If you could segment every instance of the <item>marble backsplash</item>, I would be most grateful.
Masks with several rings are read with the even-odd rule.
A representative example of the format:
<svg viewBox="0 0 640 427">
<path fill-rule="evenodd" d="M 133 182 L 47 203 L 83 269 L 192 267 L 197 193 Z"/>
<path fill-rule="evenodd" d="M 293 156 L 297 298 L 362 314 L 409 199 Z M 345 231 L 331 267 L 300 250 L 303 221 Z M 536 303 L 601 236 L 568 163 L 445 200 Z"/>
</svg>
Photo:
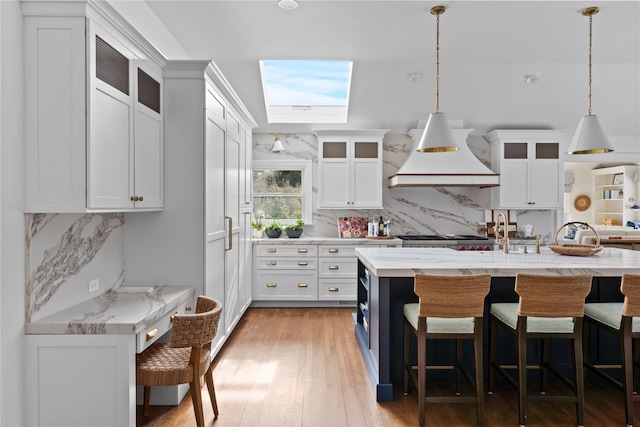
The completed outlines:
<svg viewBox="0 0 640 427">
<path fill-rule="evenodd" d="M 25 214 L 26 226 L 26 300 L 26 322 L 36 321 L 60 310 L 85 301 L 110 289 L 120 286 L 124 280 L 124 213 L 104 213 L 100 214 Z M 96 293 L 88 293 L 88 281 L 98 279 L 100 288 Z"/>
<path fill-rule="evenodd" d="M 317 137 L 312 134 L 279 134 L 286 150 L 278 153 L 270 152 L 276 134 L 253 134 L 253 160 L 286 161 L 311 160 L 313 167 L 313 225 L 306 225 L 304 234 L 313 237 L 338 237 L 337 218 L 345 216 L 362 216 L 370 218 L 377 218 L 381 216 L 391 221 L 391 231 L 393 235 L 408 234 L 484 234 L 487 210 L 490 206 L 490 189 L 471 187 L 406 187 L 388 188 L 388 177 L 396 172 L 408 156 L 411 145 L 411 138 L 404 134 L 386 134 L 383 141 L 383 210 L 315 209 L 318 203 L 317 172 Z M 554 214 L 549 211 L 512 211 L 512 221 L 516 217 L 519 224 L 535 224 L 543 237 L 552 238 L 555 228 L 553 220 Z M 470 149 L 485 165 L 490 166 L 490 143 L 480 135 L 470 135 L 467 140 Z"/>
</svg>

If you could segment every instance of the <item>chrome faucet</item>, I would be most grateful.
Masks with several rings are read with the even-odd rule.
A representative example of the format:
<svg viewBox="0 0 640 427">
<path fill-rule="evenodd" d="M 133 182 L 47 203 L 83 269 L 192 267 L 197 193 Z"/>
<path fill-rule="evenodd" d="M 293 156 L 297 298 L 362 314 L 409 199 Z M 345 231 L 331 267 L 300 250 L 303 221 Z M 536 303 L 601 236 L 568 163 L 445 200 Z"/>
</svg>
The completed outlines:
<svg viewBox="0 0 640 427">
<path fill-rule="evenodd" d="M 536 254 L 540 254 L 540 236 L 537 227 L 533 227 L 532 232 L 535 231 L 535 252 Z"/>
<path fill-rule="evenodd" d="M 495 238 L 498 245 L 503 244 L 503 251 L 505 254 L 510 252 L 509 251 L 508 226 L 507 219 L 504 213 L 500 212 L 497 217 L 497 219 L 493 229 L 494 229 Z M 504 236 L 500 238 L 500 217 L 502 217 L 503 222 L 504 226 Z"/>
</svg>

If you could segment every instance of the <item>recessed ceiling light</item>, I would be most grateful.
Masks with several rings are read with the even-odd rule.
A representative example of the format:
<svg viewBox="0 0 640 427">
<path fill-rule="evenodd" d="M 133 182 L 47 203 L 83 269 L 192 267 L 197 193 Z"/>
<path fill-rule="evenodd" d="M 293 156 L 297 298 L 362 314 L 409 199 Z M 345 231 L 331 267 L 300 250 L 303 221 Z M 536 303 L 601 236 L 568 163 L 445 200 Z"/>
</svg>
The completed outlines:
<svg viewBox="0 0 640 427">
<path fill-rule="evenodd" d="M 422 80 L 423 76 L 423 74 L 419 72 L 413 72 L 407 74 L 407 80 L 411 82 L 417 82 Z"/>
<path fill-rule="evenodd" d="M 279 7 L 283 8 L 284 9 L 293 9 L 297 8 L 299 4 L 297 0 L 279 0 L 278 3 Z"/>
<path fill-rule="evenodd" d="M 529 74 L 524 76 L 524 82 L 527 84 L 531 84 L 535 83 L 539 80 L 540 76 L 536 74 Z"/>
</svg>

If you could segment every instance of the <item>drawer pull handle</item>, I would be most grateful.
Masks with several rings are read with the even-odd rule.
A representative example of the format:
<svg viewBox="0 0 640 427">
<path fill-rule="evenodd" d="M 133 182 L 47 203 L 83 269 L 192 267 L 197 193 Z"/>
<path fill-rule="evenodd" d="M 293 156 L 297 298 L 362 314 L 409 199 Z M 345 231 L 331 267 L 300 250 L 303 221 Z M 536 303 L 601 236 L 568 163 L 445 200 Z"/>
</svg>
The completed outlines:
<svg viewBox="0 0 640 427">
<path fill-rule="evenodd" d="M 273 288 L 277 287 L 277 283 L 267 283 L 267 287 L 269 288 Z"/>
<path fill-rule="evenodd" d="M 301 266 L 307 266 L 308 264 L 308 262 L 306 261 L 298 261 L 298 265 Z"/>
<path fill-rule="evenodd" d="M 339 251 L 340 250 L 336 248 L 332 248 L 328 250 L 328 253 L 338 253 Z"/>
<path fill-rule="evenodd" d="M 192 311 L 192 307 L 190 306 L 186 306 L 185 309 L 186 312 L 190 312 Z"/>
<path fill-rule="evenodd" d="M 148 341 L 154 338 L 158 333 L 158 329 L 156 328 L 154 328 L 146 333 L 146 340 Z"/>
<path fill-rule="evenodd" d="M 305 248 L 300 248 L 296 251 L 298 251 L 298 253 L 306 253 L 309 251 Z"/>
<path fill-rule="evenodd" d="M 339 290 L 339 288 L 337 287 L 331 287 L 327 290 L 329 290 L 329 292 L 338 292 Z"/>
<path fill-rule="evenodd" d="M 340 267 L 336 265 L 332 265 L 328 267 L 330 271 L 331 270 L 338 270 L 339 268 Z"/>
<path fill-rule="evenodd" d="M 269 253 L 276 253 L 277 251 L 277 249 L 275 248 L 270 248 L 266 249 L 266 252 Z"/>
<path fill-rule="evenodd" d="M 178 313 L 177 311 L 171 315 L 170 318 L 170 323 L 173 323 L 173 321 L 175 317 Z"/>
<path fill-rule="evenodd" d="M 308 286 L 308 284 L 306 283 L 298 283 L 298 287 L 301 288 L 307 288 Z"/>
<path fill-rule="evenodd" d="M 277 262 L 275 261 L 267 261 L 266 265 L 267 264 L 269 266 L 273 266 L 277 265 Z"/>
</svg>

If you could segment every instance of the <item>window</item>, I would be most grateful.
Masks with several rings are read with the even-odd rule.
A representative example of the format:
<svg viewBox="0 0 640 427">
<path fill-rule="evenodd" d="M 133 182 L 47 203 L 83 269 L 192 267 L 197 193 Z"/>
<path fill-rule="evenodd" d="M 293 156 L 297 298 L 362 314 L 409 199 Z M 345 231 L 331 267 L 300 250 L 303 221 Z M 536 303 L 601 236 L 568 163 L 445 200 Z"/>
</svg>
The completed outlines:
<svg viewBox="0 0 640 427">
<path fill-rule="evenodd" d="M 352 62 L 348 61 L 328 60 L 262 60 L 260 66 L 268 123 L 346 123 L 347 119 L 352 69 Z"/>
<path fill-rule="evenodd" d="M 311 162 L 274 162 L 254 161 L 252 177 L 253 212 L 254 218 L 260 219 L 264 222 L 276 218 L 284 225 L 291 223 L 300 218 L 307 224 L 312 224 L 312 205 Z"/>
</svg>

